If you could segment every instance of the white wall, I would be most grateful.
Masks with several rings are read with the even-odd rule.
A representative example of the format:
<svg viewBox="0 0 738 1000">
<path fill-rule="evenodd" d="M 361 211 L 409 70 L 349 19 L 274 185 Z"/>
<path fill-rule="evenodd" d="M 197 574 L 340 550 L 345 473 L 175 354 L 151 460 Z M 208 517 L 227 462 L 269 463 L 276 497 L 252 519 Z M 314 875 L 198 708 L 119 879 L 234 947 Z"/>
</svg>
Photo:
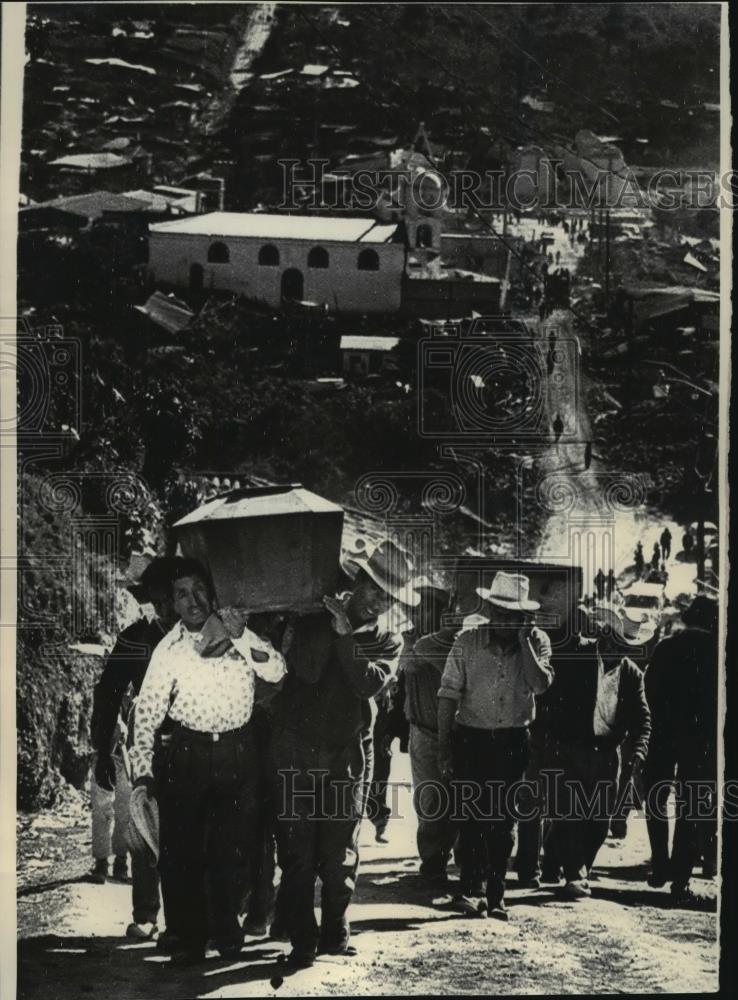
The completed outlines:
<svg viewBox="0 0 738 1000">
<path fill-rule="evenodd" d="M 328 251 L 330 263 L 327 269 L 307 268 L 307 256 L 315 243 L 297 240 L 277 241 L 240 237 L 221 239 L 192 234 L 151 232 L 149 236 L 149 268 L 154 281 L 189 288 L 191 264 L 198 263 L 204 268 L 204 289 L 232 291 L 264 302 L 275 309 L 281 306 L 281 276 L 290 266 L 299 269 L 303 275 L 305 300 L 327 304 L 330 311 L 371 313 L 396 311 L 400 309 L 405 252 L 403 244 L 320 243 Z M 357 258 L 362 249 L 374 249 L 380 257 L 379 271 L 357 270 Z M 258 265 L 259 248 L 269 242 L 278 247 L 280 254 L 279 267 Z M 229 264 L 207 263 L 208 249 L 212 242 L 225 242 L 230 252 Z"/>
</svg>

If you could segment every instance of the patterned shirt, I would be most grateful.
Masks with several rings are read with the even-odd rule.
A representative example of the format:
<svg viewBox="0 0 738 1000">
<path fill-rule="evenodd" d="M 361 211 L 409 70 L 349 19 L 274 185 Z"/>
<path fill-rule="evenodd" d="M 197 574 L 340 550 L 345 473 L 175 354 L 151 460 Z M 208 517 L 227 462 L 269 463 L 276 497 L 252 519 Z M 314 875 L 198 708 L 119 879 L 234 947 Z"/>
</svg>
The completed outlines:
<svg viewBox="0 0 738 1000">
<path fill-rule="evenodd" d="M 250 719 L 254 703 L 255 676 L 271 683 L 278 683 L 286 673 L 284 658 L 267 643 L 246 628 L 241 637 L 233 639 L 227 651 L 219 656 L 204 658 L 199 653 L 200 632 L 189 632 L 180 621 L 167 635 L 155 649 L 137 701 L 135 740 L 130 756 L 135 778 L 151 775 L 155 734 L 167 715 L 176 722 L 196 731 L 220 733 L 241 727 Z M 251 650 L 267 655 L 265 662 L 257 662 L 252 655 Z"/>
<path fill-rule="evenodd" d="M 502 647 L 488 628 L 480 627 L 461 633 L 455 640 L 444 669 L 439 696 L 458 701 L 457 722 L 462 725 L 488 730 L 527 727 L 535 717 L 535 695 L 543 693 L 552 683 L 553 672 L 550 666 L 551 644 L 547 634 L 538 628 L 532 628 L 524 648 L 517 640 L 509 647 Z"/>
</svg>

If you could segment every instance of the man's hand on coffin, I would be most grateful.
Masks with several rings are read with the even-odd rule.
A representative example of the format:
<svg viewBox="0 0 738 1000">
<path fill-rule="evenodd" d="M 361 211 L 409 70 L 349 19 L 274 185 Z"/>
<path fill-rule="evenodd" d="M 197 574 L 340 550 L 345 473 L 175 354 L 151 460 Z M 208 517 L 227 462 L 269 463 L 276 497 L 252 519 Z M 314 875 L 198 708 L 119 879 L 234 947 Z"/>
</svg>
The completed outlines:
<svg viewBox="0 0 738 1000">
<path fill-rule="evenodd" d="M 340 599 L 326 595 L 323 598 L 323 602 L 333 619 L 332 624 L 335 632 L 339 635 L 347 635 L 352 634 L 353 630 L 344 605 Z"/>
</svg>

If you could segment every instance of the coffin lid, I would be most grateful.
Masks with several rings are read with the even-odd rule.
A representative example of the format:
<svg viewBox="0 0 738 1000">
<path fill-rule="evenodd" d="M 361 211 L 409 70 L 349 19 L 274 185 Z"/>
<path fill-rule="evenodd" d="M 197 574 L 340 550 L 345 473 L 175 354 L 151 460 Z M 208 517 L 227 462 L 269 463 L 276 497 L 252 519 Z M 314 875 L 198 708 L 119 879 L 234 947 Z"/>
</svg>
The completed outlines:
<svg viewBox="0 0 738 1000">
<path fill-rule="evenodd" d="M 343 513 L 343 508 L 303 488 L 300 483 L 292 484 L 249 487 L 229 491 L 214 498 L 191 512 L 174 524 L 174 528 L 179 528 L 216 520 L 236 520 L 257 517 L 269 517 L 291 514 L 320 513 Z"/>
</svg>

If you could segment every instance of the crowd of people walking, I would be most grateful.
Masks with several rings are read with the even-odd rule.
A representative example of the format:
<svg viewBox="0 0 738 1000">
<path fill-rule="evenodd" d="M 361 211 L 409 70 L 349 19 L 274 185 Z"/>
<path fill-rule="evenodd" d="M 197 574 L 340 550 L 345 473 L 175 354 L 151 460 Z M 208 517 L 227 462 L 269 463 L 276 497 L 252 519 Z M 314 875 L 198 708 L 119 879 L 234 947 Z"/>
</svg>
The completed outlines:
<svg viewBox="0 0 738 1000">
<path fill-rule="evenodd" d="M 567 634 L 547 634 L 534 620 L 541 607 L 524 573 L 500 571 L 476 590 L 478 609 L 470 615 L 453 586 L 430 585 L 402 549 L 387 541 L 346 567 L 344 590 L 323 597 L 323 609 L 300 617 L 284 614 L 253 616 L 217 607 L 213 583 L 201 563 L 180 557 L 154 559 L 143 574 L 137 596 L 154 611 L 121 633 L 96 686 L 93 719 L 93 879 L 112 877 L 127 880 L 127 852 L 132 858 L 132 939 L 153 940 L 178 963 L 200 963 L 210 945 L 226 958 L 239 953 L 246 933 L 290 941 L 289 967 L 308 968 L 319 954 L 353 954 L 348 911 L 359 874 L 359 829 L 363 818 L 371 821 L 380 844 L 394 815 L 388 799 L 392 741 L 409 752 L 416 810 L 419 875 L 434 891 L 445 885 L 460 912 L 506 920 L 505 884 L 518 830 L 515 867 L 521 887 L 549 885 L 571 901 L 591 895 L 590 873 L 606 836 L 635 804 L 645 807 L 652 852 L 650 886 L 669 885 L 676 905 L 695 903 L 689 877 L 700 860 L 706 874 L 716 868 L 717 607 L 702 595 L 684 613 L 684 629 L 654 645 L 652 622 L 626 614 L 607 575 L 596 580 L 597 602 L 575 608 Z M 669 855 L 667 805 L 673 791 L 678 805 L 673 850 Z M 404 632 L 397 635 L 383 625 L 392 607 L 403 608 Z M 694 815 L 695 782 L 703 788 L 701 815 Z M 459 881 L 448 881 L 452 858 L 459 868 Z M 320 881 L 320 920 L 313 902 Z"/>
</svg>

